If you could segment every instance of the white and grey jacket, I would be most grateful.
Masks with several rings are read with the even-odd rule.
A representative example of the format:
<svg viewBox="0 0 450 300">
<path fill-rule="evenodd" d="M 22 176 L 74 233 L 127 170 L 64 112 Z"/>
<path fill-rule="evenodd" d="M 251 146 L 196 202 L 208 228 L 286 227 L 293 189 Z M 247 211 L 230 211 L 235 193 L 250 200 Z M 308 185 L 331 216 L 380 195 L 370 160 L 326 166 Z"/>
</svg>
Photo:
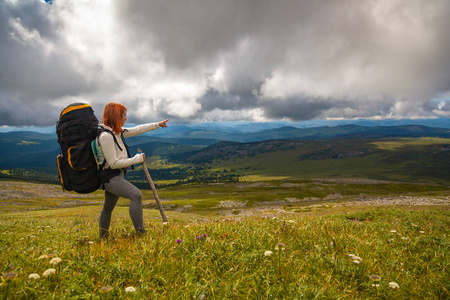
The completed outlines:
<svg viewBox="0 0 450 300">
<path fill-rule="evenodd" d="M 103 124 L 99 126 L 112 131 L 119 145 L 116 144 L 112 135 L 107 132 L 102 132 L 96 140 L 96 144 L 98 153 L 98 163 L 101 164 L 106 159 L 105 169 L 109 168 L 114 169 L 122 169 L 135 164 L 141 163 L 144 161 L 143 154 L 137 154 L 132 157 L 128 158 L 127 150 L 122 140 L 120 133 L 116 133 L 108 126 Z M 159 128 L 159 123 L 149 123 L 130 128 L 123 128 L 123 136 L 124 138 L 138 135 Z"/>
</svg>

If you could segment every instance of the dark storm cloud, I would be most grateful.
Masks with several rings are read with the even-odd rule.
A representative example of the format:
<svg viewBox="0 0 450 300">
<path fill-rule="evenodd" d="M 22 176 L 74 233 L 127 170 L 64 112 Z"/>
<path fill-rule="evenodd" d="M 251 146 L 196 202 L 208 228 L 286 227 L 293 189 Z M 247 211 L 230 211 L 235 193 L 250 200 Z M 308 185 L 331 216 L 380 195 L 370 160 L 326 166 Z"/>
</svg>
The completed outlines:
<svg viewBox="0 0 450 300">
<path fill-rule="evenodd" d="M 274 119 L 280 119 L 287 118 L 293 121 L 300 121 L 309 120 L 316 117 L 320 116 L 322 111 L 330 109 L 332 106 L 332 102 L 326 99 L 307 99 L 289 98 L 291 99 L 275 100 L 268 102 L 263 105 L 265 114 L 268 117 Z"/>
<path fill-rule="evenodd" d="M 232 92 L 224 94 L 221 93 L 216 90 L 210 89 L 206 93 L 203 97 L 199 99 L 199 102 L 202 106 L 202 110 L 206 111 L 210 111 L 215 109 L 228 110 L 237 110 L 245 108 L 252 108 L 258 106 L 258 100 L 256 96 L 249 90 L 238 93 L 234 93 Z"/>
<path fill-rule="evenodd" d="M 0 93 L 1 102 L 0 100 L 0 119 L 2 125 L 17 126 L 46 126 L 55 125 L 61 111 L 51 103 L 43 101 L 39 102 L 18 100 L 10 98 Z"/>
<path fill-rule="evenodd" d="M 302 44 L 306 49 L 311 41 L 304 43 L 296 39 L 304 33 L 308 35 L 312 25 L 302 28 L 303 24 L 313 21 L 314 17 L 310 12 L 314 11 L 324 17 L 336 6 L 331 1 L 323 8 L 319 2 L 291 1 L 241 1 L 237 0 L 223 1 L 205 1 L 197 0 L 186 2 L 154 1 L 139 0 L 119 3 L 117 10 L 123 26 L 129 30 L 130 43 L 147 45 L 150 53 L 154 51 L 160 52 L 167 66 L 194 73 L 198 70 L 202 72 L 215 70 L 219 64 L 224 63 L 227 71 L 227 81 L 232 84 L 231 89 L 246 83 L 245 89 L 250 89 L 253 82 L 259 82 L 275 67 L 284 60 L 285 51 Z"/>
</svg>

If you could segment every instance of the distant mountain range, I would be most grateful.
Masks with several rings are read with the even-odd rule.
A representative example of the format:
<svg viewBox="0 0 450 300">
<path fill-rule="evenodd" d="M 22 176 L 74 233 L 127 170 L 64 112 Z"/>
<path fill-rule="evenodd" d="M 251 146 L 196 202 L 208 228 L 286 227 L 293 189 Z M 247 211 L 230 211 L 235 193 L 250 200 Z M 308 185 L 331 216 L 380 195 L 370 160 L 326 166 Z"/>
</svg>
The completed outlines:
<svg viewBox="0 0 450 300">
<path fill-rule="evenodd" d="M 164 129 L 149 133 L 149 135 L 174 139 L 198 139 L 208 139 L 212 142 L 226 141 L 241 142 L 249 142 L 280 139 L 308 139 L 306 140 L 320 139 L 363 137 L 379 138 L 386 137 L 396 137 L 400 136 L 411 137 L 431 136 L 440 137 L 450 137 L 450 129 L 430 127 L 419 125 L 385 126 L 363 126 L 351 124 L 332 127 L 328 126 L 308 128 L 300 128 L 289 126 L 274 128 L 253 132 L 244 132 L 236 130 L 222 128 L 217 130 L 192 128 L 182 126 L 174 128 L 168 130 Z"/>
<path fill-rule="evenodd" d="M 133 152 L 138 146 L 149 155 L 155 154 L 162 155 L 174 155 L 187 158 L 207 146 L 216 144 L 216 148 L 226 144 L 217 144 L 224 141 L 243 143 L 272 140 L 314 140 L 333 139 L 370 138 L 374 139 L 392 137 L 433 137 L 450 138 L 450 129 L 430 127 L 418 125 L 390 126 L 363 126 L 350 124 L 332 127 L 328 126 L 311 128 L 299 128 L 288 126 L 267 129 L 254 132 L 244 132 L 236 130 L 222 128 L 215 130 L 211 128 L 192 128 L 188 126 L 175 126 L 150 132 L 126 140 Z M 54 168 L 55 158 L 59 151 L 59 146 L 56 141 L 56 134 L 45 134 L 33 132 L 11 132 L 7 133 L 0 133 L 0 169 L 19 168 Z"/>
<path fill-rule="evenodd" d="M 394 119 L 372 120 L 367 119 L 349 120 L 311 120 L 296 122 L 283 121 L 261 122 L 240 121 L 220 122 L 215 122 L 196 124 L 175 124 L 170 120 L 169 127 L 162 132 L 160 131 L 155 132 L 155 136 L 160 136 L 167 137 L 173 133 L 177 133 L 189 130 L 202 130 L 211 131 L 248 133 L 283 127 L 308 128 L 321 127 L 332 127 L 346 125 L 356 125 L 373 127 L 374 126 L 392 126 L 415 125 L 420 125 L 429 127 L 444 128 L 450 128 L 450 118 L 438 118 L 434 119 Z M 4 126 L 0 128 L 0 133 L 16 131 L 28 131 L 53 134 L 55 131 L 55 126 L 41 127 L 14 127 Z M 126 123 L 131 127 L 133 124 Z"/>
</svg>

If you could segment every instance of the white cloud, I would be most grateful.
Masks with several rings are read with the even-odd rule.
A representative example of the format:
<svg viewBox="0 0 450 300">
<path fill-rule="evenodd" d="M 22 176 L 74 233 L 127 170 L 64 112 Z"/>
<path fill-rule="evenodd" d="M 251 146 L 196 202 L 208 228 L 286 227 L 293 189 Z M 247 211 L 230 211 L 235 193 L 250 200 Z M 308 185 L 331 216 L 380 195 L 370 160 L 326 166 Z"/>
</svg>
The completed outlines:
<svg viewBox="0 0 450 300">
<path fill-rule="evenodd" d="M 218 122 L 235 121 L 237 118 L 242 121 L 247 121 L 264 122 L 273 121 L 274 119 L 269 118 L 265 117 L 263 109 L 259 108 L 255 108 L 251 109 L 242 109 L 238 111 L 228 110 L 215 109 L 204 113 L 197 119 L 192 120 L 196 123 L 207 122 Z"/>
</svg>

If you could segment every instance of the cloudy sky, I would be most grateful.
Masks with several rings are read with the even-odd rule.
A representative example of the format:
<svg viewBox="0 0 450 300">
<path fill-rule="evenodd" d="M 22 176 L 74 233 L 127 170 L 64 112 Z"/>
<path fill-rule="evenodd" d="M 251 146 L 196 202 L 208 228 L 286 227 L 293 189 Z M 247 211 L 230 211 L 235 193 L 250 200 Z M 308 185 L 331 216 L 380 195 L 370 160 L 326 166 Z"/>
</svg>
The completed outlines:
<svg viewBox="0 0 450 300">
<path fill-rule="evenodd" d="M 134 123 L 158 121 L 166 117 L 177 123 L 190 123 L 242 120 L 251 121 L 373 118 L 419 118 L 450 117 L 450 0 L 381 0 L 377 1 L 345 0 L 340 1 L 264 0 L 189 0 L 185 1 L 153 0 L 54 0 L 52 5 L 38 0 L 0 0 L 0 126 L 50 126 L 55 124 L 61 109 L 73 102 L 89 102 L 99 116 L 106 102 L 119 102 L 127 105 L 129 121 Z"/>
</svg>

